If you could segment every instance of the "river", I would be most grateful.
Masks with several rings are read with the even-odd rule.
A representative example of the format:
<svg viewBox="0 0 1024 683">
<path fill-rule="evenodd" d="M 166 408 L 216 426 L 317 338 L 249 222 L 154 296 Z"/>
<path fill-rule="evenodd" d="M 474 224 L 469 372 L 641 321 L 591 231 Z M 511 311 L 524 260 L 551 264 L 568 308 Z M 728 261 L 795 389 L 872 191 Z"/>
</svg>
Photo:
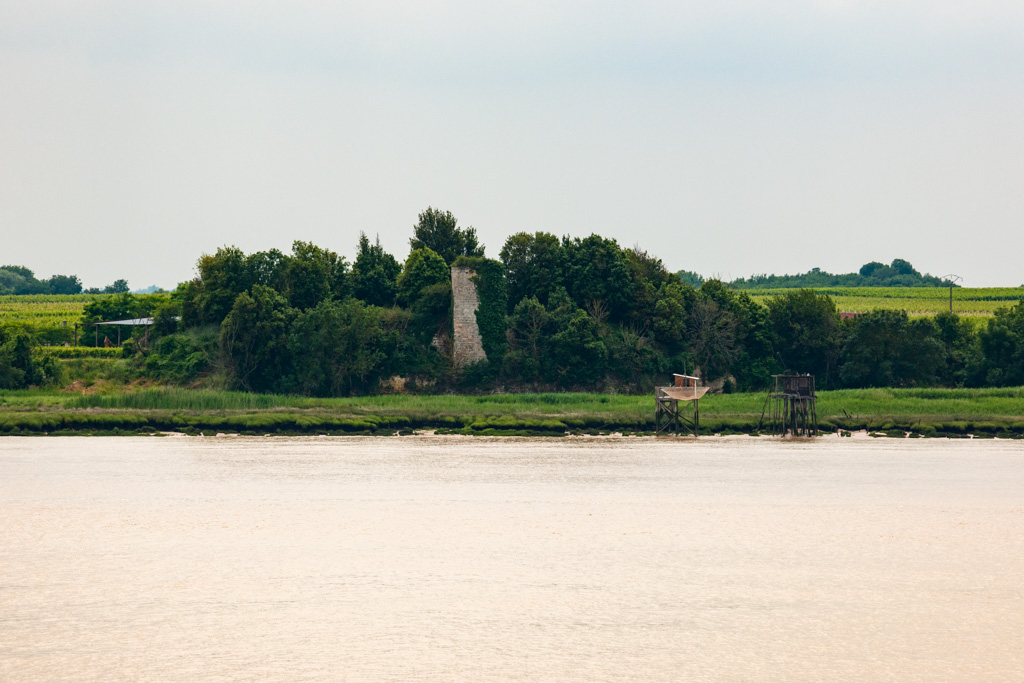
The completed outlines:
<svg viewBox="0 0 1024 683">
<path fill-rule="evenodd" d="M 202 437 L 0 438 L 0 681 L 234 680 L 441 681 L 704 681 L 1021 680 L 1024 676 L 1024 441 L 825 439 L 798 442 L 742 437 L 655 440 L 648 438 L 529 439 L 445 437 L 282 438 Z"/>
</svg>

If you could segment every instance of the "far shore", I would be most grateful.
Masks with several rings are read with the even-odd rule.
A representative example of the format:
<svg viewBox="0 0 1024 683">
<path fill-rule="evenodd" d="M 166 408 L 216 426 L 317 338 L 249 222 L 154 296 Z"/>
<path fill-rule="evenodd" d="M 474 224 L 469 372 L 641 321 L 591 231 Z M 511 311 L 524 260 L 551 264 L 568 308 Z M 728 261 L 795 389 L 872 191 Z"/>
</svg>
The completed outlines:
<svg viewBox="0 0 1024 683">
<path fill-rule="evenodd" d="M 344 398 L 317 398 L 167 387 L 86 395 L 59 391 L 0 391 L 0 435 L 129 435 L 160 434 L 265 436 L 396 436 L 439 435 L 534 437 L 620 436 L 625 437 L 655 436 L 654 394 L 538 393 L 463 395 L 385 395 Z M 1024 387 L 996 389 L 876 389 L 820 391 L 816 403 L 818 435 L 837 438 L 936 438 L 1024 438 Z M 700 400 L 700 436 L 771 436 L 777 431 L 765 409 L 766 393 L 709 394 Z"/>
</svg>

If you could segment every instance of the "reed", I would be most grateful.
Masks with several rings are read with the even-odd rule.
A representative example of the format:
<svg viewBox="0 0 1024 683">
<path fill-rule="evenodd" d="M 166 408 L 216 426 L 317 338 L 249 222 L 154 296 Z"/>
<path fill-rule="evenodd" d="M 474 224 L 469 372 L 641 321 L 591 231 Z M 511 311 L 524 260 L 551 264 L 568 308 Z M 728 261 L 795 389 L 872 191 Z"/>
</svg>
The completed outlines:
<svg viewBox="0 0 1024 683">
<path fill-rule="evenodd" d="M 332 399 L 179 388 L 161 388 L 127 392 L 81 395 L 46 392 L 0 392 L 0 433 L 107 433 L 111 430 L 264 433 L 392 433 L 397 430 L 437 429 L 447 433 L 545 435 L 610 432 L 647 433 L 653 429 L 653 397 L 581 393 L 549 394 L 444 395 L 392 395 Z M 993 389 L 874 389 L 819 392 L 818 415 L 822 431 L 861 430 L 898 433 L 911 432 L 928 436 L 971 434 L 1024 435 L 1024 387 Z M 710 395 L 701 400 L 701 424 L 703 433 L 755 433 L 760 429 L 764 393 Z"/>
</svg>

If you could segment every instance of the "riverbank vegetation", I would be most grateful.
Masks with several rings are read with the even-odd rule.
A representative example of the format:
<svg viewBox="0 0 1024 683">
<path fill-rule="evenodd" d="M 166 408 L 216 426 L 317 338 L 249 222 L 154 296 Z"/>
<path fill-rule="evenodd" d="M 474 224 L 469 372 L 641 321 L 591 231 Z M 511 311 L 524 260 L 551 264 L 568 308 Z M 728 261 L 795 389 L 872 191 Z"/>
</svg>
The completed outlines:
<svg viewBox="0 0 1024 683">
<path fill-rule="evenodd" d="M 0 434 L 91 434 L 180 432 L 192 434 L 397 434 L 423 430 L 472 435 L 489 435 L 648 434 L 653 432 L 653 406 L 649 396 L 572 393 L 460 395 L 396 395 L 341 398 L 325 398 L 174 388 L 82 395 L 51 391 L 0 391 Z M 998 389 L 871 389 L 822 392 L 818 402 L 819 426 L 824 433 L 861 430 L 892 436 L 960 436 L 1024 438 L 1024 388 Z M 703 434 L 760 434 L 765 395 L 756 392 L 706 396 L 700 407 Z"/>
<path fill-rule="evenodd" d="M 110 391 L 118 386 L 168 386 L 312 397 L 344 397 L 389 394 L 543 394 L 547 392 L 592 392 L 647 395 L 674 372 L 696 372 L 723 392 L 763 392 L 775 372 L 813 373 L 820 389 L 1000 387 L 1024 386 L 1024 303 L 1013 301 L 1014 290 L 1001 291 L 989 304 L 995 312 L 981 324 L 956 313 L 915 316 L 882 306 L 847 316 L 830 293 L 808 289 L 738 290 L 713 278 L 693 287 L 694 274 L 671 274 L 657 256 L 597 235 L 579 238 L 522 232 L 508 237 L 495 258 L 487 258 L 473 227 L 461 228 L 452 213 L 429 208 L 418 216 L 404 264 L 363 234 L 358 237 L 354 262 L 329 249 L 297 240 L 288 254 L 275 250 L 247 254 L 230 246 L 198 259 L 198 276 L 169 294 L 114 294 L 83 301 L 78 322 L 153 317 L 152 327 L 119 328 L 127 343 L 115 350 L 47 350 L 51 334 L 68 338 L 74 325 L 60 325 L 43 332 L 8 323 L 0 345 L 0 388 L 62 386 L 81 391 Z M 488 360 L 459 368 L 453 351 L 451 265 L 472 267 L 480 305 L 475 314 Z M 868 263 L 859 275 L 877 280 L 900 277 L 926 281 L 908 262 L 898 260 L 889 266 Z M 942 287 L 870 288 L 883 298 L 897 288 L 909 299 L 936 300 L 917 293 L 948 294 Z M 77 339 L 87 347 L 107 347 L 112 341 L 95 327 Z"/>
</svg>

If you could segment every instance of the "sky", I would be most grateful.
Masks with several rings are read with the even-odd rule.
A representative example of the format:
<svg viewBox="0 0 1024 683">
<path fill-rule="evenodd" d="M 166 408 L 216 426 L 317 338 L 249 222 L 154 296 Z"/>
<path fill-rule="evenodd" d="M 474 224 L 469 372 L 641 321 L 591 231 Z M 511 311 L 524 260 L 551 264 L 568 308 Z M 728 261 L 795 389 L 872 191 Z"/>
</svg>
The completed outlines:
<svg viewBox="0 0 1024 683">
<path fill-rule="evenodd" d="M 513 232 L 538 230 L 578 237 L 596 233 L 660 256 L 668 268 L 730 279 L 759 273 L 850 272 L 871 261 L 908 260 L 924 273 L 961 275 L 966 286 L 1024 286 L 1024 4 L 1017 0 L 755 1 L 533 1 L 509 3 L 385 0 L 346 2 L 4 0 L 0 10 L 0 263 L 27 265 L 39 276 L 75 273 L 90 287 L 125 278 L 133 288 L 174 285 L 194 277 L 197 257 L 228 244 L 253 252 L 308 240 L 352 258 L 362 230 L 404 261 L 417 215 L 429 205 L 450 211 L 478 232 L 492 258 Z"/>
</svg>

